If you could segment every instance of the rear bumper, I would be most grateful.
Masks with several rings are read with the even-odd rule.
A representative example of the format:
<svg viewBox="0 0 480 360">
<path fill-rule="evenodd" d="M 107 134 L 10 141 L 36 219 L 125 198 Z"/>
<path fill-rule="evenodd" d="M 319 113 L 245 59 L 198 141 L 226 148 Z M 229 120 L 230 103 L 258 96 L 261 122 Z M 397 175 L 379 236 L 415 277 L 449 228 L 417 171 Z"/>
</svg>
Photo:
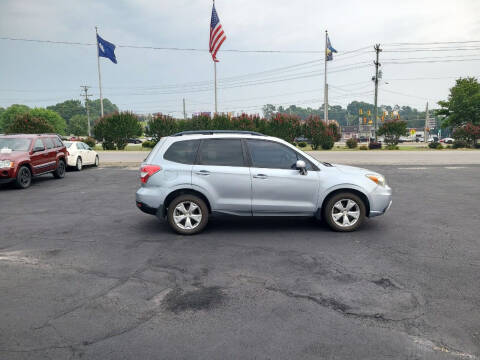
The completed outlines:
<svg viewBox="0 0 480 360">
<path fill-rule="evenodd" d="M 160 216 L 160 217 L 163 216 L 163 206 L 156 208 L 150 206 L 142 202 L 136 201 L 136 205 L 138 209 L 139 209 L 143 212 L 151 215 Z"/>
</svg>

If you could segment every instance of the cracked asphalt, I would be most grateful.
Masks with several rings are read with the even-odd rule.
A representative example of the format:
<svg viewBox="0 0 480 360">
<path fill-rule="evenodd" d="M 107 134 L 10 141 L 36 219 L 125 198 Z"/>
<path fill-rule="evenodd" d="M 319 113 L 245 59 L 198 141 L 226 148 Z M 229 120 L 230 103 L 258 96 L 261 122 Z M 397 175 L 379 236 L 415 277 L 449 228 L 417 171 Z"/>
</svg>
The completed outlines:
<svg viewBox="0 0 480 360">
<path fill-rule="evenodd" d="M 128 168 L 90 168 L 80 172 L 69 172 L 64 180 L 55 180 L 49 176 L 37 179 L 29 190 L 20 191 L 5 185 L 0 188 L 0 359 L 331 359 L 480 359 L 480 210 L 480 165 L 465 165 L 457 167 L 433 166 L 422 167 L 374 166 L 369 168 L 384 174 L 394 191 L 392 208 L 386 216 L 368 220 L 362 229 L 354 233 L 334 233 L 313 220 L 293 218 L 214 218 L 202 234 L 190 238 L 174 234 L 165 223 L 136 209 L 133 197 L 138 185 L 138 173 Z"/>
</svg>

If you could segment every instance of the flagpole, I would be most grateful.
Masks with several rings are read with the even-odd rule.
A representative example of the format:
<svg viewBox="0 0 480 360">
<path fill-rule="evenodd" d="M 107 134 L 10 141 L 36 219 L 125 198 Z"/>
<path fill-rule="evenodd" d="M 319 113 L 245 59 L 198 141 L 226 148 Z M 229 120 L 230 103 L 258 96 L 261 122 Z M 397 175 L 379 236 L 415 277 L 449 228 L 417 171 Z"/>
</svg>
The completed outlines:
<svg viewBox="0 0 480 360">
<path fill-rule="evenodd" d="M 328 124 L 328 94 L 327 73 L 327 41 L 328 33 L 326 29 L 325 34 L 325 59 L 324 80 L 324 119 L 326 124 Z"/>
<path fill-rule="evenodd" d="M 102 92 L 101 77 L 100 65 L 99 54 L 98 35 L 98 28 L 99 27 L 95 26 L 96 35 L 97 53 L 97 63 L 98 67 L 99 87 L 100 101 L 101 113 L 101 117 L 105 116 L 104 115 L 103 102 Z"/>
<path fill-rule="evenodd" d="M 215 98 L 215 114 L 216 114 L 218 110 L 217 105 L 217 80 L 216 65 L 216 61 L 214 61 L 214 80 Z"/>
</svg>

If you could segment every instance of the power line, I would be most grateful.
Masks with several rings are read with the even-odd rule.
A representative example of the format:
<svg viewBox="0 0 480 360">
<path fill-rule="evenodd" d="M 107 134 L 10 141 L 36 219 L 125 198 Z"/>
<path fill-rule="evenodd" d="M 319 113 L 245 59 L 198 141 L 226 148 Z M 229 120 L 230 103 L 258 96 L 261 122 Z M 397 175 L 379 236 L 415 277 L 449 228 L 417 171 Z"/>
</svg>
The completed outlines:
<svg viewBox="0 0 480 360">
<path fill-rule="evenodd" d="M 268 50 L 258 50 L 236 49 L 222 49 L 222 52 L 247 53 L 274 53 L 297 54 L 301 53 L 306 54 L 323 54 L 324 50 L 274 50 L 276 49 Z M 86 46 L 96 46 L 96 43 L 62 41 L 52 40 L 30 39 L 24 38 L 4 37 L 0 37 L 0 40 L 27 42 L 43 43 L 67 45 Z M 148 46 L 128 45 L 124 44 L 115 45 L 119 48 L 146 49 L 154 50 L 177 51 L 205 52 L 209 52 L 209 48 L 192 48 L 170 47 Z M 368 47 L 364 47 L 361 48 L 343 52 L 344 55 L 363 50 Z"/>
</svg>

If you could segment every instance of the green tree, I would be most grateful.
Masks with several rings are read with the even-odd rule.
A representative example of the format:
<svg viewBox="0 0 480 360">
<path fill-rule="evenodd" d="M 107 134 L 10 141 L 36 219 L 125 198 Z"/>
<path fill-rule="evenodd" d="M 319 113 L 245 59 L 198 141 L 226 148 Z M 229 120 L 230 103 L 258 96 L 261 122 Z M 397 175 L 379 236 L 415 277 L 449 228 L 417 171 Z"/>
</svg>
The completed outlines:
<svg viewBox="0 0 480 360">
<path fill-rule="evenodd" d="M 6 129 L 11 125 L 18 115 L 22 115 L 28 112 L 29 112 L 30 108 L 28 106 L 24 105 L 17 104 L 13 104 L 5 110 L 2 114 L 0 118 L 0 131 L 4 131 Z"/>
<path fill-rule="evenodd" d="M 270 119 L 273 117 L 276 111 L 276 107 L 274 105 L 270 104 L 267 104 L 262 107 L 262 110 L 265 118 Z"/>
<path fill-rule="evenodd" d="M 31 134 L 46 133 L 50 133 L 54 132 L 54 128 L 43 118 L 34 116 L 30 113 L 25 113 L 17 116 L 13 122 L 9 124 L 8 128 L 6 130 L 6 134 L 13 133 L 22 133 Z"/>
<path fill-rule="evenodd" d="M 295 115 L 284 114 L 280 113 L 276 113 L 274 117 L 268 121 L 267 134 L 273 136 L 278 137 L 293 144 L 295 137 L 299 136 L 301 132 L 300 119 Z"/>
<path fill-rule="evenodd" d="M 148 122 L 146 133 L 153 138 L 153 142 L 157 143 L 162 137 L 171 135 L 177 131 L 178 127 L 175 119 L 170 116 L 166 115 L 159 114 L 155 114 L 153 118 Z"/>
<path fill-rule="evenodd" d="M 306 121 L 304 127 L 304 135 L 311 140 L 311 145 L 313 150 L 317 150 L 324 140 L 323 135 L 326 131 L 325 123 L 321 120 L 319 116 L 310 116 Z"/>
<path fill-rule="evenodd" d="M 86 109 L 79 100 L 75 100 L 67 100 L 63 102 L 55 104 L 57 105 L 48 106 L 47 109 L 57 112 L 62 118 L 66 120 L 67 124 L 69 124 L 71 118 L 76 115 L 86 115 Z"/>
<path fill-rule="evenodd" d="M 101 115 L 101 110 L 100 99 L 95 99 L 97 100 L 88 100 L 88 104 L 89 108 L 90 116 L 93 121 L 96 121 Z M 104 116 L 114 113 L 119 112 L 119 108 L 108 99 L 104 97 L 103 101 L 104 111 Z"/>
<path fill-rule="evenodd" d="M 29 111 L 29 115 L 30 114 L 34 117 L 42 118 L 53 127 L 54 131 L 58 134 L 64 135 L 66 130 L 66 121 L 57 113 L 55 111 L 42 108 L 34 108 Z"/>
<path fill-rule="evenodd" d="M 379 135 L 385 137 L 385 142 L 389 145 L 397 145 L 400 137 L 408 135 L 407 125 L 406 121 L 400 120 L 389 120 L 382 124 L 377 133 Z"/>
<path fill-rule="evenodd" d="M 127 144 L 129 138 L 140 136 L 142 132 L 142 128 L 136 115 L 131 112 L 119 112 L 121 113 L 116 113 L 105 116 L 97 120 L 94 129 L 94 135 L 97 140 L 102 141 L 103 149 L 110 150 L 114 149 L 123 150 Z"/>
<path fill-rule="evenodd" d="M 456 84 L 450 90 L 448 100 L 437 102 L 442 107 L 435 113 L 445 116 L 443 123 L 443 126 L 457 127 L 465 125 L 468 123 L 475 125 L 480 125 L 480 84 L 476 78 L 472 77 L 465 78 L 460 78 L 456 80 Z"/>
<path fill-rule="evenodd" d="M 67 127 L 67 133 L 70 134 L 80 136 L 84 136 L 88 135 L 88 120 L 86 115 L 76 114 L 78 115 L 75 115 L 71 118 Z"/>
</svg>

